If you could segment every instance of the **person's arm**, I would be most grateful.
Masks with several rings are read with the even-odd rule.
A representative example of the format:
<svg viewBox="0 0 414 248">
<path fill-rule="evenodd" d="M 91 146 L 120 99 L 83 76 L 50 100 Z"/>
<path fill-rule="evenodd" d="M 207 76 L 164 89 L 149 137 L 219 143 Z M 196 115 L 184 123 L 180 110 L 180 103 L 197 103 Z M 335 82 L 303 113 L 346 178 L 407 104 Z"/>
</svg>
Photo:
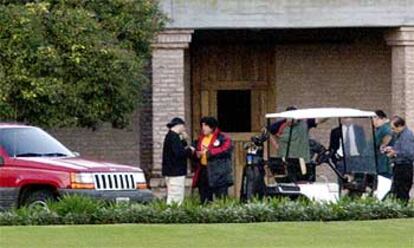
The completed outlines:
<svg viewBox="0 0 414 248">
<path fill-rule="evenodd" d="M 270 141 L 273 147 L 277 150 L 279 149 L 279 145 L 276 137 L 272 135 L 270 137 Z"/>
<path fill-rule="evenodd" d="M 386 128 L 388 129 L 385 129 L 384 134 L 384 138 L 383 136 L 382 140 L 376 142 L 380 142 L 379 149 L 380 147 L 380 150 L 384 149 L 386 147 L 391 145 L 391 142 L 393 138 L 393 134 L 390 128 Z"/>
<path fill-rule="evenodd" d="M 392 135 L 388 135 L 384 136 L 381 142 L 381 146 L 388 146 L 390 143 L 392 139 Z"/>
<path fill-rule="evenodd" d="M 172 149 L 173 153 L 176 158 L 186 158 L 192 155 L 192 151 L 193 150 L 188 147 L 187 149 L 183 144 L 182 141 L 179 137 L 178 135 L 173 137 L 172 138 L 171 140 L 172 144 Z"/>
<path fill-rule="evenodd" d="M 271 124 L 268 128 L 269 132 L 273 135 L 277 135 L 280 131 L 280 130 L 286 122 L 286 119 L 280 119 L 275 122 L 276 123 Z"/>
<path fill-rule="evenodd" d="M 335 152 L 336 153 L 339 148 L 339 144 L 338 140 L 339 138 L 336 134 L 338 129 L 333 129 L 330 134 L 329 149 L 331 152 Z"/>
<path fill-rule="evenodd" d="M 412 139 L 404 139 L 404 142 L 394 151 L 395 155 L 394 156 L 398 159 L 400 160 L 401 159 L 405 160 L 414 161 L 414 137 L 410 138 Z"/>
<path fill-rule="evenodd" d="M 316 128 L 318 125 L 319 124 L 318 119 L 312 118 L 310 119 L 306 119 L 306 121 L 308 129 L 309 130 L 313 128 Z"/>
</svg>

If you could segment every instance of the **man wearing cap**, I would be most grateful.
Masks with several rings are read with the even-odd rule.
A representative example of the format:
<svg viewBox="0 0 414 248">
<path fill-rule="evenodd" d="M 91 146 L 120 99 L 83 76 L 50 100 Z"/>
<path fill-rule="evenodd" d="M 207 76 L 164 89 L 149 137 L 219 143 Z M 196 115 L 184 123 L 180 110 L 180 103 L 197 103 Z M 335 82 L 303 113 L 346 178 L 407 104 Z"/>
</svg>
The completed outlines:
<svg viewBox="0 0 414 248">
<path fill-rule="evenodd" d="M 175 117 L 167 125 L 169 130 L 165 138 L 163 147 L 162 170 L 162 174 L 165 178 L 167 189 L 167 204 L 177 203 L 180 204 L 184 201 L 185 187 L 185 177 L 187 173 L 187 159 L 192 155 L 195 150 L 193 147 L 187 145 L 186 139 L 187 135 L 185 131 L 185 122 L 181 118 Z"/>
</svg>

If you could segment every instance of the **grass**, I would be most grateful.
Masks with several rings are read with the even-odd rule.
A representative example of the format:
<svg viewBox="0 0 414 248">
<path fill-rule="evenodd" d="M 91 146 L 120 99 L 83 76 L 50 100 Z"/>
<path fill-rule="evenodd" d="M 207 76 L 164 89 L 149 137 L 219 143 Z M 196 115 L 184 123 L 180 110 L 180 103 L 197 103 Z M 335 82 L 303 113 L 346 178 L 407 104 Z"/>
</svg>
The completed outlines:
<svg viewBox="0 0 414 248">
<path fill-rule="evenodd" d="M 270 223 L 238 224 L 210 224 L 166 225 L 150 224 L 100 225 L 56 226 L 22 226 L 0 227 L 0 247 L 95 247 L 206 247 L 210 248 L 233 247 L 241 248 L 246 247 L 337 247 L 377 247 L 383 247 L 414 248 L 414 219 L 401 219 L 397 220 L 334 222 L 292 222 Z"/>
</svg>

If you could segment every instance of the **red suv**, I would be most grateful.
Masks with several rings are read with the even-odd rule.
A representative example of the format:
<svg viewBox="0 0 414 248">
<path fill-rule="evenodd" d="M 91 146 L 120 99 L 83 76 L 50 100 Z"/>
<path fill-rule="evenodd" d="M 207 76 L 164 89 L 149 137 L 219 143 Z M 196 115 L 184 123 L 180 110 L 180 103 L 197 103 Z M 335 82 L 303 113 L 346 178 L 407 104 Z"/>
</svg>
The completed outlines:
<svg viewBox="0 0 414 248">
<path fill-rule="evenodd" d="M 9 124 L 0 124 L 0 210 L 24 205 L 45 204 L 47 200 L 55 200 L 66 194 L 78 194 L 111 201 L 140 202 L 147 202 L 153 200 L 153 194 L 147 187 L 143 171 L 136 167 L 86 160 L 79 157 L 43 130 L 32 126 Z"/>
</svg>

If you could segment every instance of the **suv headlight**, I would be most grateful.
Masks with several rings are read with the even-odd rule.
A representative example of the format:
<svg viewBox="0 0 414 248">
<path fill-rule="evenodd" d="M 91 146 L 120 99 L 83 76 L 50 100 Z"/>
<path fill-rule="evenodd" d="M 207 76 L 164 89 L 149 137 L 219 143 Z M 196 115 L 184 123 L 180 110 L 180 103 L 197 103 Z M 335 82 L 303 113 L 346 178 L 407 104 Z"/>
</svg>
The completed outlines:
<svg viewBox="0 0 414 248">
<path fill-rule="evenodd" d="M 95 189 L 94 178 L 92 174 L 90 173 L 71 173 L 70 179 L 71 183 L 71 188 L 74 189 Z"/>
<path fill-rule="evenodd" d="M 145 173 L 140 172 L 138 173 L 134 173 L 134 178 L 136 185 L 136 189 L 147 189 L 147 185 L 146 180 L 144 174 Z"/>
</svg>

